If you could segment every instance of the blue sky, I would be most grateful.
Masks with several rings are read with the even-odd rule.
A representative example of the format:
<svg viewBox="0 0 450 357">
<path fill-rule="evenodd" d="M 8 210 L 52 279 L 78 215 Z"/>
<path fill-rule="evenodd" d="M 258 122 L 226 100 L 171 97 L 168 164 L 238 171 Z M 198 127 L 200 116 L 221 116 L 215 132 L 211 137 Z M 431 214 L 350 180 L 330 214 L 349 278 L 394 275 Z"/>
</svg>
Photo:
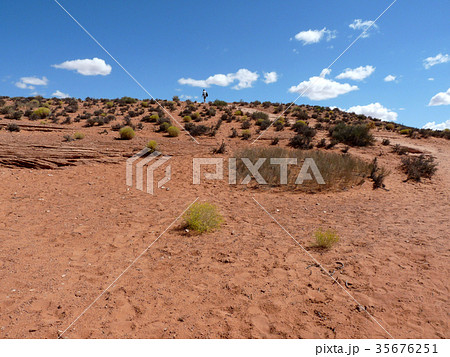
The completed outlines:
<svg viewBox="0 0 450 357">
<path fill-rule="evenodd" d="M 450 127 L 450 41 L 448 20 L 449 0 L 427 2 L 415 0 L 399 0 L 332 66 L 329 74 L 322 72 L 392 1 L 329 0 L 319 1 L 154 1 L 92 1 L 59 0 L 63 6 L 156 98 L 171 98 L 175 95 L 185 98 L 200 96 L 202 87 L 207 86 L 209 99 L 290 102 L 307 90 L 297 103 L 331 106 L 352 110 L 418 127 L 433 122 L 437 128 Z M 142 98 L 150 97 L 52 0 L 0 2 L 0 22 L 3 46 L 0 71 L 0 95 L 27 96 L 37 93 L 47 97 L 64 94 L 79 98 L 91 97 L 108 98 L 127 96 Z"/>
</svg>

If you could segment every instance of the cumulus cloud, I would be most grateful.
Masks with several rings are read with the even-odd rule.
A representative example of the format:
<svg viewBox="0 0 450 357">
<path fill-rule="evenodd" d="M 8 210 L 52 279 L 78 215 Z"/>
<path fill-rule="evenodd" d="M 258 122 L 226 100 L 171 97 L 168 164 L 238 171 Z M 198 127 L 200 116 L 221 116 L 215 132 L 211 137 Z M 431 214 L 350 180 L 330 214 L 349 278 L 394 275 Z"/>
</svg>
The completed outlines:
<svg viewBox="0 0 450 357">
<path fill-rule="evenodd" d="M 449 62 L 450 61 L 450 57 L 448 54 L 442 55 L 444 54 L 440 53 L 434 57 L 430 57 L 426 58 L 423 62 L 424 67 L 427 69 L 428 69 L 435 65 Z"/>
<path fill-rule="evenodd" d="M 368 20 L 364 21 L 361 19 L 355 19 L 349 26 L 351 29 L 356 30 L 361 30 L 365 33 L 360 37 L 365 38 L 369 37 L 369 33 L 363 31 L 367 31 L 370 27 L 374 29 L 378 28 L 378 26 L 372 21 Z"/>
<path fill-rule="evenodd" d="M 83 75 L 87 76 L 100 75 L 105 76 L 111 74 L 112 67 L 106 63 L 103 59 L 95 58 L 91 59 L 81 59 L 66 61 L 60 64 L 56 64 L 51 67 L 62 69 L 74 70 Z"/>
<path fill-rule="evenodd" d="M 441 92 L 432 97 L 428 105 L 430 106 L 449 105 L 450 105 L 450 88 L 445 92 Z"/>
<path fill-rule="evenodd" d="M 389 75 L 385 77 L 384 80 L 386 82 L 391 82 L 396 80 L 396 76 L 392 75 Z"/>
<path fill-rule="evenodd" d="M 424 125 L 423 128 L 426 129 L 441 130 L 450 129 L 450 120 L 447 120 L 447 121 L 437 124 L 433 121 L 434 122 L 429 122 Z"/>
<path fill-rule="evenodd" d="M 303 42 L 303 45 L 307 45 L 320 42 L 324 37 L 328 41 L 335 38 L 336 36 L 336 31 L 326 30 L 328 29 L 324 28 L 321 30 L 314 30 L 310 29 L 306 31 L 302 31 L 298 33 L 295 35 L 295 39 Z"/>
<path fill-rule="evenodd" d="M 40 78 L 34 76 L 30 77 L 23 77 L 19 79 L 21 80 L 15 83 L 15 84 L 18 88 L 34 90 L 36 85 L 37 86 L 42 85 L 46 85 L 48 84 L 48 80 L 45 76 L 41 78 Z"/>
<path fill-rule="evenodd" d="M 398 116 L 396 112 L 389 110 L 391 109 L 386 108 L 382 105 L 379 102 L 373 103 L 363 106 L 358 105 L 350 107 L 347 111 L 351 113 L 362 114 L 383 120 L 384 121 L 396 121 Z"/>
<path fill-rule="evenodd" d="M 231 88 L 238 90 L 252 87 L 253 82 L 254 82 L 260 77 L 256 72 L 252 72 L 247 69 L 239 69 L 236 73 L 222 74 L 216 74 L 211 76 L 204 80 L 198 80 L 190 78 L 180 78 L 177 82 L 183 85 L 191 85 L 189 86 L 208 88 L 212 85 L 223 86 L 223 87 L 228 86 L 236 81 L 239 82 Z"/>
<path fill-rule="evenodd" d="M 361 66 L 354 69 L 349 68 L 345 69 L 342 73 L 335 77 L 338 79 L 345 79 L 347 78 L 353 80 L 360 81 L 368 77 L 375 71 L 375 67 L 371 66 L 372 65 L 369 65 L 365 66 Z"/>
<path fill-rule="evenodd" d="M 312 100 L 323 100 L 328 99 L 335 98 L 340 95 L 359 89 L 357 86 L 351 85 L 347 83 L 344 84 L 322 77 L 313 76 L 307 81 L 303 81 L 296 86 L 292 86 L 288 91 L 292 93 L 297 93 L 308 98 Z"/>
<path fill-rule="evenodd" d="M 278 78 L 278 74 L 274 71 L 270 72 L 264 72 L 264 82 L 267 84 L 273 83 L 277 82 Z"/>
<path fill-rule="evenodd" d="M 331 69 L 327 68 L 326 68 L 322 70 L 320 74 L 320 78 L 321 77 L 323 78 L 331 73 Z"/>
<path fill-rule="evenodd" d="M 60 90 L 56 90 L 52 95 L 53 97 L 62 98 L 66 98 L 70 97 L 70 95 L 62 92 Z"/>
</svg>

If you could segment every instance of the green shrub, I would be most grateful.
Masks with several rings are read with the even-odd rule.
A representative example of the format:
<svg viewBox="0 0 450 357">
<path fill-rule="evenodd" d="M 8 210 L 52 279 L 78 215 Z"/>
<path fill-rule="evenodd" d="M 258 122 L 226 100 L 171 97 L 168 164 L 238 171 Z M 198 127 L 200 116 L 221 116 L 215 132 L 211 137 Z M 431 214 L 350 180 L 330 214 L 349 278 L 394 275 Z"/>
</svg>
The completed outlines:
<svg viewBox="0 0 450 357">
<path fill-rule="evenodd" d="M 151 153 L 157 150 L 158 149 L 158 145 L 156 141 L 155 140 L 151 140 L 147 143 L 146 147 L 149 148 Z"/>
<path fill-rule="evenodd" d="M 171 126 L 172 125 L 168 122 L 162 122 L 159 127 L 159 130 L 162 132 L 167 132 L 167 131 Z"/>
<path fill-rule="evenodd" d="M 125 140 L 129 140 L 133 138 L 134 138 L 135 134 L 134 129 L 129 126 L 124 126 L 126 127 L 122 127 L 119 131 L 120 139 Z"/>
<path fill-rule="evenodd" d="M 243 115 L 242 111 L 240 110 L 236 110 L 234 113 L 234 115 L 239 116 Z"/>
<path fill-rule="evenodd" d="M 366 125 L 362 124 L 358 125 L 348 125 L 344 123 L 340 123 L 330 129 L 330 136 L 336 141 L 344 143 L 348 145 L 357 146 L 366 146 L 370 145 L 374 142 L 374 138 L 372 134 L 370 134 L 370 128 Z"/>
<path fill-rule="evenodd" d="M 417 157 L 407 157 L 402 159 L 402 163 L 401 167 L 403 171 L 407 174 L 407 180 L 413 180 L 419 182 L 422 177 L 430 178 L 434 175 L 437 170 L 437 165 L 434 161 L 434 158 L 430 156 L 425 156 L 423 154 Z"/>
<path fill-rule="evenodd" d="M 241 134 L 243 140 L 247 140 L 251 137 L 251 133 L 250 130 L 246 129 L 247 130 L 243 130 Z"/>
<path fill-rule="evenodd" d="M 389 123 L 386 125 L 386 129 L 392 131 L 395 129 L 395 124 L 391 123 Z"/>
<path fill-rule="evenodd" d="M 200 233 L 209 232 L 219 228 L 223 222 L 223 218 L 215 206 L 209 203 L 194 203 L 185 214 L 183 217 L 186 223 L 186 227 Z"/>
<path fill-rule="evenodd" d="M 141 106 L 145 108 L 149 107 L 150 103 L 147 101 L 142 101 L 141 104 Z"/>
<path fill-rule="evenodd" d="M 111 108 L 115 105 L 114 104 L 112 101 L 108 101 L 106 104 L 106 107 Z"/>
<path fill-rule="evenodd" d="M 336 232 L 328 228 L 325 232 L 320 229 L 315 232 L 314 233 L 314 237 L 316 242 L 316 246 L 321 248 L 328 249 L 330 248 L 339 241 L 339 237 Z"/>
<path fill-rule="evenodd" d="M 184 115 L 183 121 L 186 122 L 191 122 L 192 120 L 191 116 L 186 115 L 185 117 Z"/>
<path fill-rule="evenodd" d="M 402 129 L 398 132 L 402 135 L 410 135 L 411 133 L 411 129 Z"/>
<path fill-rule="evenodd" d="M 77 140 L 79 140 L 84 139 L 85 135 L 84 133 L 76 132 L 74 135 L 74 139 Z"/>
<path fill-rule="evenodd" d="M 36 115 L 35 116 L 42 119 L 48 117 L 50 114 L 50 109 L 45 107 L 41 107 L 37 109 L 32 113 L 34 114 L 32 115 Z"/>
<path fill-rule="evenodd" d="M 179 136 L 180 132 L 180 129 L 179 128 L 174 126 L 171 126 L 167 128 L 167 133 L 168 131 L 169 136 L 174 137 L 175 137 Z"/>
<path fill-rule="evenodd" d="M 194 112 L 193 114 L 192 112 L 192 119 L 196 120 L 200 118 L 200 114 L 198 112 Z"/>
<path fill-rule="evenodd" d="M 215 100 L 212 104 L 217 107 L 225 107 L 229 104 L 227 102 L 220 100 Z"/>
</svg>

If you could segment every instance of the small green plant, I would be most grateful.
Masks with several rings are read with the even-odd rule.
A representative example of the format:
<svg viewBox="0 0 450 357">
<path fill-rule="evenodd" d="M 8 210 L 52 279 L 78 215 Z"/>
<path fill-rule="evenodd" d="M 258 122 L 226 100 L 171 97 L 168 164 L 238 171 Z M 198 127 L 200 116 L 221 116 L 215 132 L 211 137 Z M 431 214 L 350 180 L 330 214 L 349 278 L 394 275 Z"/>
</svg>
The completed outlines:
<svg viewBox="0 0 450 357">
<path fill-rule="evenodd" d="M 402 135 L 410 135 L 411 133 L 411 129 L 402 129 L 398 132 Z"/>
<path fill-rule="evenodd" d="M 234 115 L 239 116 L 243 115 L 242 111 L 240 110 L 236 110 L 234 113 Z"/>
<path fill-rule="evenodd" d="M 169 136 L 174 137 L 178 137 L 180 133 L 180 129 L 179 128 L 174 126 L 169 126 L 171 127 L 167 128 L 167 134 L 168 132 Z"/>
<path fill-rule="evenodd" d="M 151 140 L 147 143 L 146 147 L 150 149 L 150 153 L 152 153 L 157 150 L 158 146 L 157 142 L 155 140 Z"/>
<path fill-rule="evenodd" d="M 119 131 L 120 139 L 124 140 L 128 140 L 133 139 L 135 135 L 135 131 L 129 126 L 124 126 L 126 127 L 122 127 Z"/>
<path fill-rule="evenodd" d="M 186 115 L 185 117 L 184 115 L 183 121 L 186 122 L 191 122 L 192 120 L 191 116 Z"/>
<path fill-rule="evenodd" d="M 74 135 L 74 139 L 77 140 L 79 140 L 84 139 L 85 135 L 84 133 L 76 132 Z"/>
<path fill-rule="evenodd" d="M 223 218 L 219 212 L 218 213 L 217 207 L 209 203 L 205 202 L 206 203 L 194 203 L 185 214 L 183 217 L 186 223 L 186 227 L 195 231 L 199 233 L 210 232 L 215 230 L 219 228 L 223 222 Z"/>
<path fill-rule="evenodd" d="M 327 249 L 331 248 L 331 247 L 339 241 L 339 237 L 335 231 L 330 229 L 325 230 L 327 231 L 322 231 L 322 228 L 314 232 L 314 237 L 316 242 L 316 246 L 320 248 Z"/>
</svg>

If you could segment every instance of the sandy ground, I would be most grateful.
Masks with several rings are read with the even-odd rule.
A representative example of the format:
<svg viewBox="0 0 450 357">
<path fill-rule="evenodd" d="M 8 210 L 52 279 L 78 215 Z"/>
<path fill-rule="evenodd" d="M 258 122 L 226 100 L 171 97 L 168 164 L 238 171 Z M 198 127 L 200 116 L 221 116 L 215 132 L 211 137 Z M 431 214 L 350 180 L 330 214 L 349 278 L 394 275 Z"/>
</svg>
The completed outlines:
<svg viewBox="0 0 450 357">
<path fill-rule="evenodd" d="M 224 134 L 214 138 L 199 138 L 200 145 L 194 144 L 185 133 L 178 138 L 168 138 L 146 129 L 130 142 L 112 140 L 113 133 L 99 135 L 100 127 L 85 129 L 88 137 L 77 142 L 61 143 L 62 132 L 22 131 L 18 133 L 0 132 L 0 142 L 8 147 L 42 145 L 110 152 L 94 159 L 75 161 L 76 165 L 55 169 L 39 169 L 0 167 L 0 338 L 56 338 L 97 298 L 95 302 L 64 334 L 64 338 L 387 338 L 449 338 L 448 281 L 449 235 L 450 141 L 435 138 L 415 140 L 384 131 L 375 134 L 379 138 L 390 137 L 391 144 L 400 143 L 434 155 L 440 166 L 434 180 L 421 183 L 403 182 L 405 177 L 398 169 L 400 156 L 390 153 L 391 148 L 379 145 L 362 149 L 349 149 L 351 153 L 369 160 L 378 154 L 380 164 L 392 170 L 386 181 L 387 190 L 373 190 L 370 181 L 345 191 L 308 194 L 272 189 L 231 186 L 221 180 L 192 185 L 192 157 L 210 157 L 212 149 L 225 139 L 229 152 L 216 156 L 227 158 L 235 147 L 250 145 L 240 140 L 231 140 Z M 171 156 L 172 180 L 153 195 L 125 186 L 125 160 L 155 136 L 160 143 L 161 151 Z M 197 198 L 217 205 L 226 219 L 222 230 L 204 235 L 186 233 L 177 217 Z M 312 233 L 320 227 L 337 229 L 341 242 L 329 251 L 314 249 Z M 347 293 L 315 265 L 310 256 L 288 235 L 286 230 L 346 288 Z M 99 298 L 100 294 L 150 245 L 148 251 Z M 286 232 L 254 201 L 259 202 L 284 227 Z M 267 145 L 267 140 L 261 140 L 256 145 Z"/>
</svg>

